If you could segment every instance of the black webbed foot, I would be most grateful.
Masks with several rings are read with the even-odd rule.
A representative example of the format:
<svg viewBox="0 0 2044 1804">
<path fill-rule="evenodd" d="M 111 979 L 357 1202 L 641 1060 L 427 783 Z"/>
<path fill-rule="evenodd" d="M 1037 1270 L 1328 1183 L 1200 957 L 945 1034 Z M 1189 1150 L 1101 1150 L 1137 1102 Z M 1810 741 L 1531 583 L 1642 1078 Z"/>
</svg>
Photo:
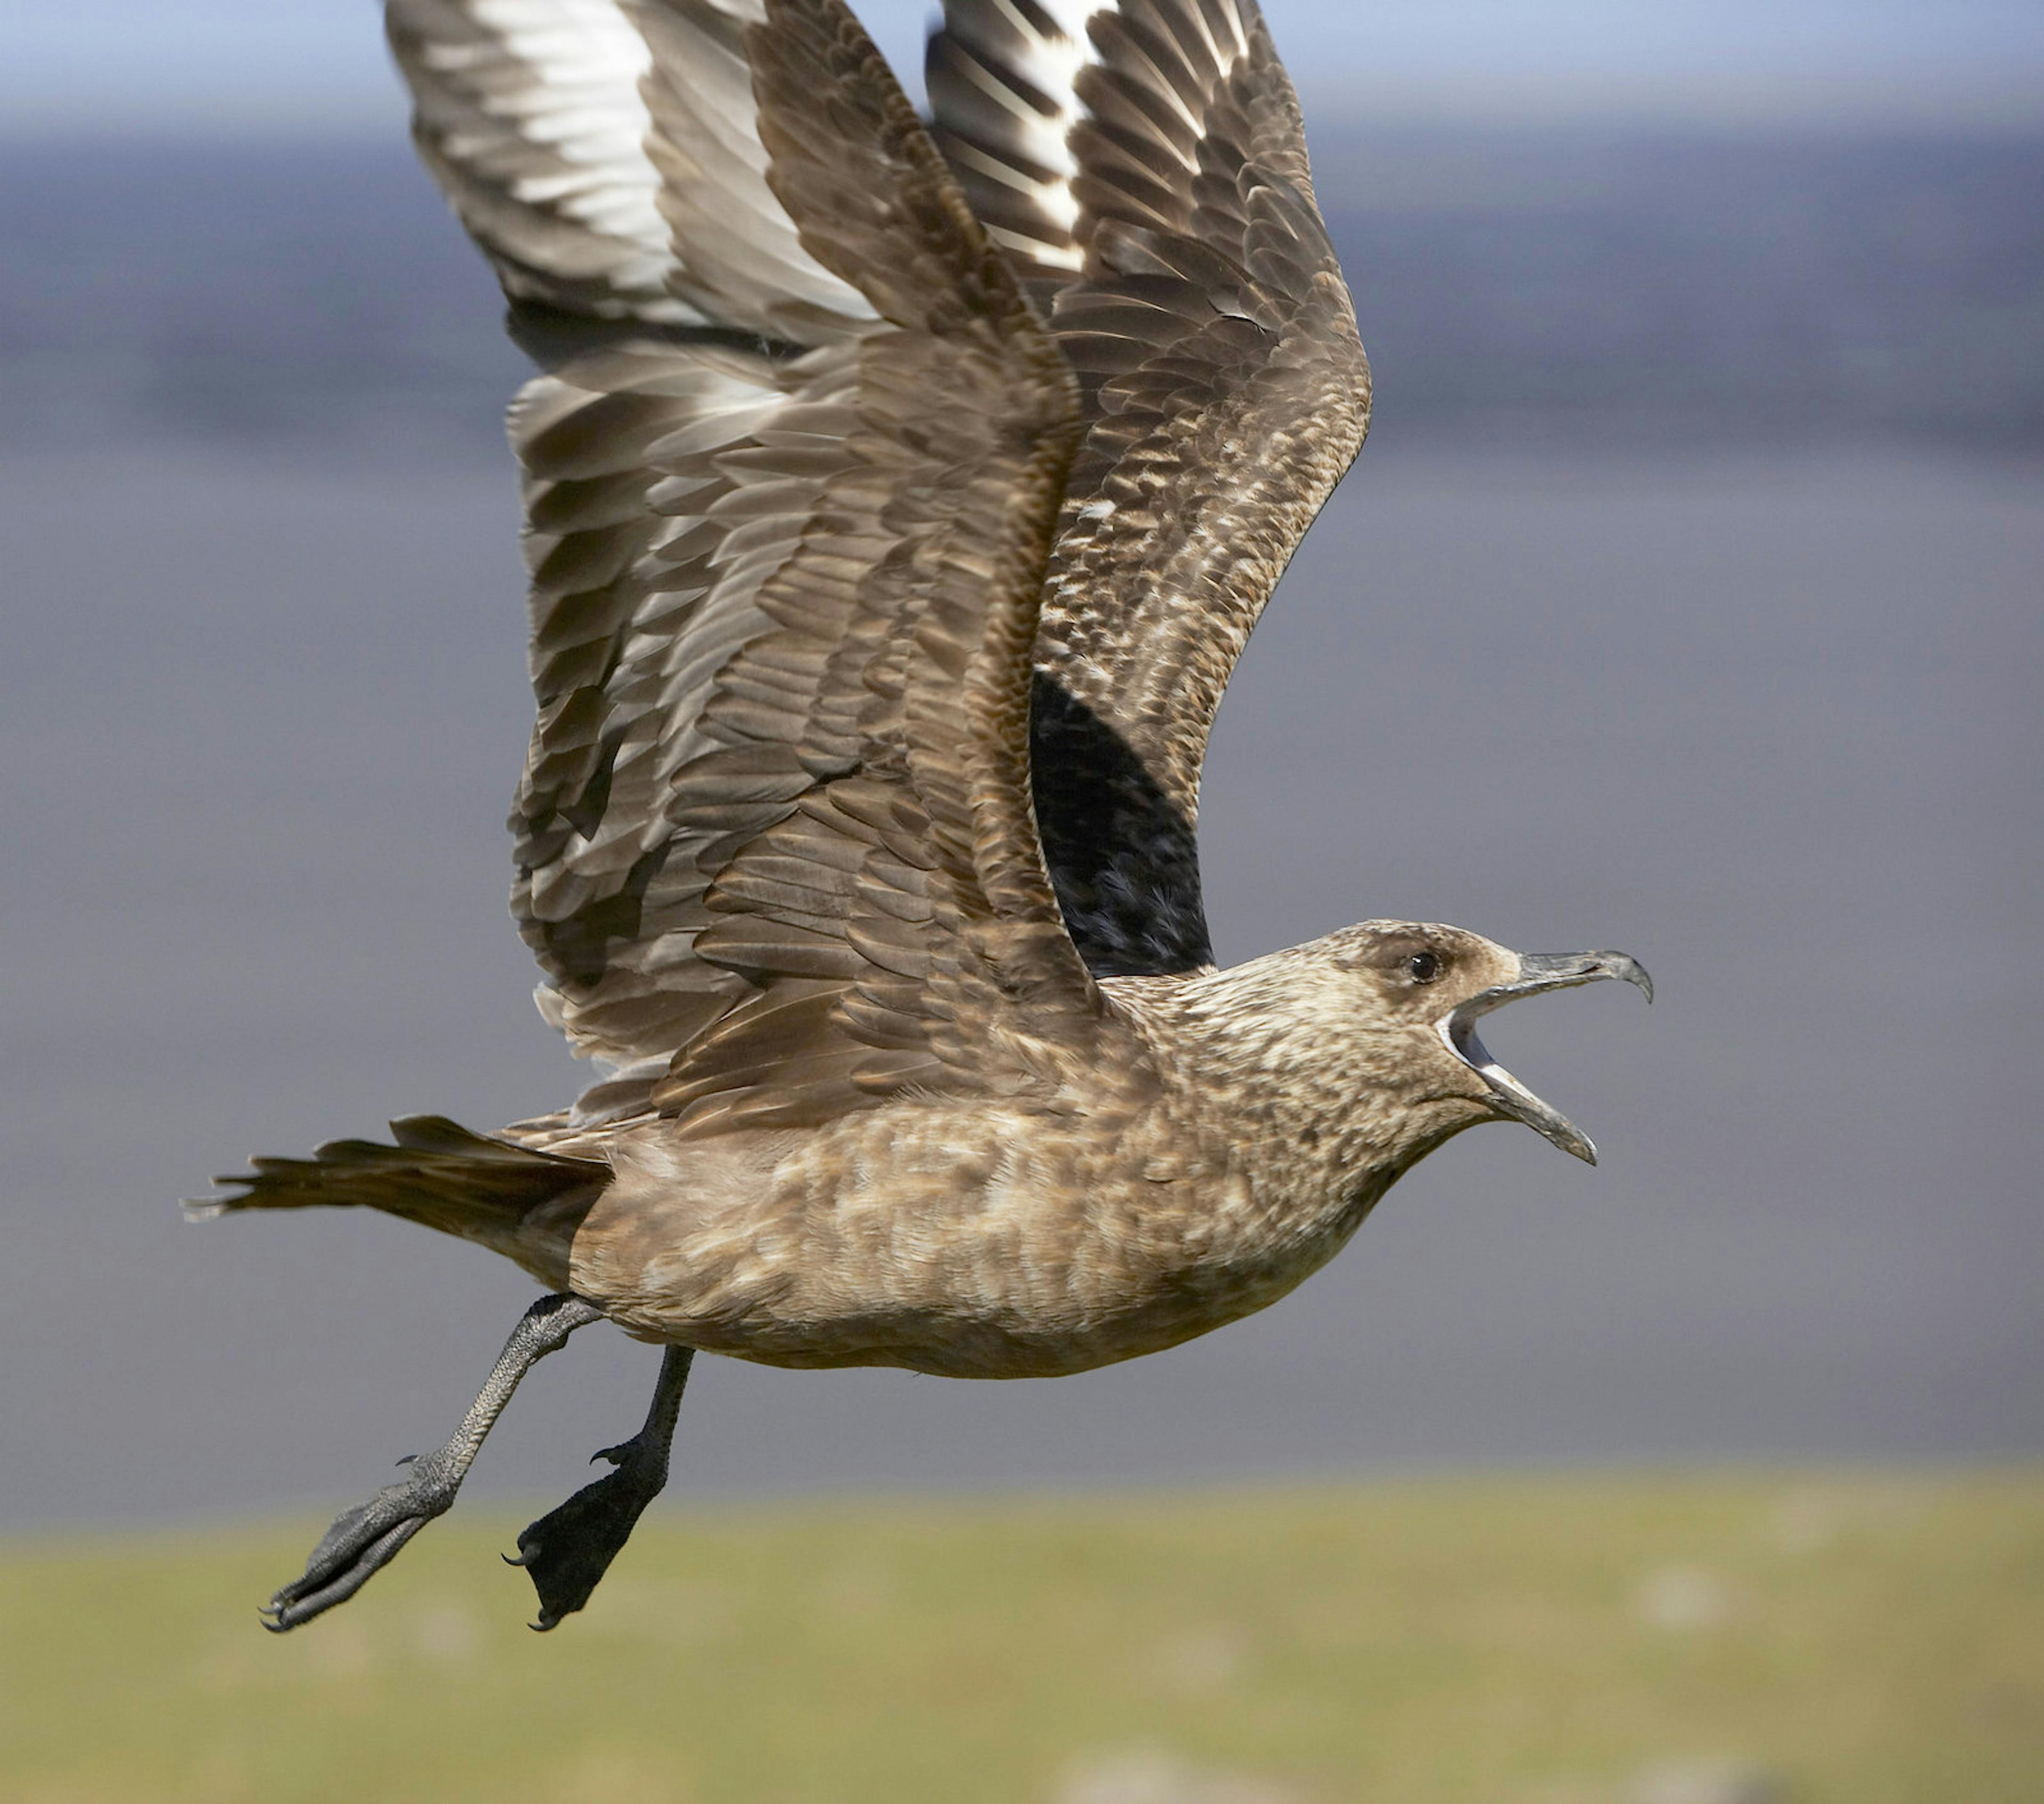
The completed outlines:
<svg viewBox="0 0 2044 1804">
<path fill-rule="evenodd" d="M 414 1461 L 408 1479 L 386 1487 L 371 1500 L 343 1513 L 332 1525 L 310 1556 L 303 1575 L 277 1591 L 261 1612 L 265 1627 L 276 1633 L 287 1632 L 350 1598 L 395 1556 L 421 1528 L 451 1506 L 461 1479 L 437 1453 Z"/>
<path fill-rule="evenodd" d="M 636 1441 L 599 1453 L 617 1467 L 528 1527 L 518 1537 L 518 1555 L 505 1556 L 507 1562 L 525 1569 L 533 1581 L 542 1607 L 533 1627 L 544 1632 L 554 1627 L 563 1617 L 582 1608 L 647 1507 L 663 1487 L 667 1475 L 664 1441 L 655 1458 L 647 1458 Z"/>
<path fill-rule="evenodd" d="M 665 1486 L 674 1424 L 692 1356 L 686 1349 L 669 1349 L 647 1421 L 636 1437 L 594 1456 L 617 1467 L 528 1527 L 518 1537 L 517 1556 L 504 1556 L 509 1564 L 522 1567 L 532 1579 L 542 1607 L 532 1627 L 544 1633 L 583 1607 L 651 1502 Z"/>
</svg>

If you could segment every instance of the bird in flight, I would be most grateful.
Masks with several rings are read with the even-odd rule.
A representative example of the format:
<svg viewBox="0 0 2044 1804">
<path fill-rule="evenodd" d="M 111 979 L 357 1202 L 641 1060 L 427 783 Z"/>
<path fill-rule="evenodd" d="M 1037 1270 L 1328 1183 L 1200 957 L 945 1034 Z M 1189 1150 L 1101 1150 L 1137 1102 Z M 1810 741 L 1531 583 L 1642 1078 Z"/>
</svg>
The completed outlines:
<svg viewBox="0 0 2044 1804">
<path fill-rule="evenodd" d="M 514 808 L 514 914 L 544 971 L 540 1008 L 605 1074 L 567 1110 L 482 1136 L 429 1116 L 297 1160 L 261 1158 L 199 1211 L 364 1205 L 482 1244 L 544 1285 L 455 1435 L 331 1529 L 265 1619 L 288 1630 L 348 1598 L 441 1512 L 524 1371 L 600 1318 L 666 1349 L 651 1411 L 602 1477 L 519 1537 L 545 1629 L 582 1606 L 667 1475 L 670 1441 L 694 1352 L 797 1367 L 875 1364 L 986 1379 L 1066 1374 L 1168 1348 L 1271 1303 L 1335 1255 L 1397 1176 L 1466 1127 L 1512 1118 L 1588 1160 L 1590 1142 L 1485 1052 L 1479 1017 L 1521 995 L 1646 972 L 1624 954 L 1520 955 L 1457 927 L 1379 919 L 1224 971 L 1211 953 L 1194 843 L 1201 759 L 1229 671 L 1296 544 L 1363 443 L 1370 383 L 1348 294 L 1316 204 L 1296 98 L 1254 0 L 949 0 L 928 48 L 928 121 L 920 118 L 843 0 L 389 0 L 386 19 L 424 160 L 503 283 L 513 335 L 539 367 L 509 416 L 523 477 L 536 725 Z"/>
</svg>

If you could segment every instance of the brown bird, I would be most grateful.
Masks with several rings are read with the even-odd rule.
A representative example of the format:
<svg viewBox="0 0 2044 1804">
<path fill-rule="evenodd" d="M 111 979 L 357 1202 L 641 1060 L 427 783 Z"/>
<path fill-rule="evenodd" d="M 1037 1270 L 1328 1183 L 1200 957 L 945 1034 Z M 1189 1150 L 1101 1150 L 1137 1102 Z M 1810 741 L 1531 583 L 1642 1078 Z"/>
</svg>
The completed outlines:
<svg viewBox="0 0 2044 1804">
<path fill-rule="evenodd" d="M 504 283 L 513 335 L 541 367 L 510 416 L 524 476 L 537 725 L 516 806 L 514 912 L 544 970 L 541 1012 L 609 1073 L 565 1111 L 480 1137 L 435 1117 L 394 1123 L 394 1145 L 340 1141 L 305 1161 L 263 1159 L 202 1211 L 365 1204 L 493 1248 L 545 1284 L 456 1434 L 331 1530 L 266 1617 L 286 1630 L 347 1598 L 440 1512 L 526 1367 L 598 1318 L 667 1348 L 651 1412 L 606 1475 L 519 1537 L 546 1627 L 582 1606 L 666 1475 L 670 1437 L 694 1351 L 797 1367 L 877 1364 L 974 1379 L 1066 1374 L 1162 1349 L 1268 1305 L 1335 1255 L 1400 1172 L 1466 1127 L 1514 1118 L 1587 1160 L 1590 1143 L 1484 1052 L 1478 1017 L 1520 995 L 1645 971 L 1621 953 L 1523 956 L 1455 927 L 1377 920 L 1224 971 L 1210 952 L 1193 839 L 1204 748 L 1230 669 L 1299 539 L 1363 442 L 1370 386 L 1348 295 L 1316 205 L 1295 97 L 1253 0 L 949 0 L 928 55 L 932 122 L 920 121 L 842 0 L 390 0 L 386 19 L 425 162 Z"/>
</svg>

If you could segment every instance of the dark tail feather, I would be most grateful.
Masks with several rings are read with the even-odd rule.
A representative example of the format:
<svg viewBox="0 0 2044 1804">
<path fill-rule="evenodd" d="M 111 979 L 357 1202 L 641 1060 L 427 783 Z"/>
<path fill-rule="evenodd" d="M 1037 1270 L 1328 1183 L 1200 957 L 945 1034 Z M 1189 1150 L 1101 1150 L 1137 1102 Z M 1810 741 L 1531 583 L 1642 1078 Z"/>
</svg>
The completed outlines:
<svg viewBox="0 0 2044 1804">
<path fill-rule="evenodd" d="M 610 1180 L 611 1167 L 603 1162 L 550 1153 L 474 1133 L 444 1117 L 420 1115 L 391 1121 L 394 1144 L 348 1139 L 324 1144 L 308 1160 L 255 1156 L 249 1173 L 221 1175 L 215 1183 L 238 1187 L 238 1194 L 186 1202 L 186 1215 L 198 1220 L 247 1210 L 365 1206 L 492 1247 L 532 1268 L 536 1255 L 551 1268 L 597 1193 Z"/>
</svg>

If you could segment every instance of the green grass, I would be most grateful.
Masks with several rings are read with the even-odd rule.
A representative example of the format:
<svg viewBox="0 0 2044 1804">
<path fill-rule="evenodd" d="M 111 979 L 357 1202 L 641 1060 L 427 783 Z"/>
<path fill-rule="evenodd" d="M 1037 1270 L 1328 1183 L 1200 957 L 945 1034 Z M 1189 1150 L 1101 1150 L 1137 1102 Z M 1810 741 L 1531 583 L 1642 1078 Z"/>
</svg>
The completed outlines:
<svg viewBox="0 0 2044 1804">
<path fill-rule="evenodd" d="M 287 1638 L 263 1634 L 253 1606 L 299 1564 L 319 1525 L 15 1546 L 0 1560 L 0 1795 L 16 1804 L 363 1801 L 762 1801 L 1212 1804 L 1600 1804 L 1717 1794 L 1677 1783 L 1685 1762 L 1764 1773 L 1793 1804 L 2011 1804 L 2044 1798 L 2044 1471 L 1904 1477 L 1573 1478 L 1359 1484 L 1212 1495 L 989 1502 L 839 1502 L 661 1513 L 647 1521 L 586 1612 L 548 1637 L 529 1633 L 530 1587 L 496 1560 L 528 1514 L 481 1499 L 430 1530 L 358 1600 Z"/>
</svg>

